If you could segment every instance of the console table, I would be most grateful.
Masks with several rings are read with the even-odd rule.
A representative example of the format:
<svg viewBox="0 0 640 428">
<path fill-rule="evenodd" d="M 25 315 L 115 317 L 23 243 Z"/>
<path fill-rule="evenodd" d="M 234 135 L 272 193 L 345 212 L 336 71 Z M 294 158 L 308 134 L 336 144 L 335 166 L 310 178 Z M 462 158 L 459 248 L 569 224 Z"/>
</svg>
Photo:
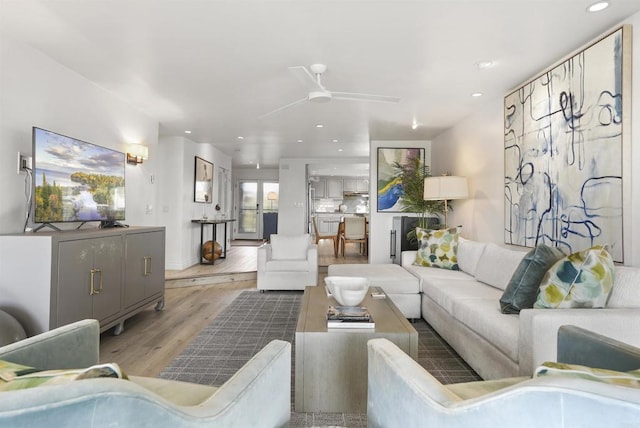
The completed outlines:
<svg viewBox="0 0 640 428">
<path fill-rule="evenodd" d="M 205 260 L 203 256 L 204 232 L 204 225 L 212 225 L 212 243 L 214 246 L 216 241 L 217 235 L 217 224 L 224 224 L 224 238 L 222 246 L 222 255 L 219 257 L 222 259 L 226 258 L 226 253 L 227 249 L 226 245 L 227 235 L 227 225 L 228 223 L 236 221 L 235 219 L 221 219 L 217 220 L 211 219 L 193 219 L 192 223 L 200 224 L 200 246 L 199 250 L 200 260 L 200 264 L 209 264 L 213 265 L 215 260 L 212 253 L 212 258 L 210 262 Z"/>
<path fill-rule="evenodd" d="M 0 262 L 3 278 L 0 282 L 0 307 L 11 308 L 19 317 L 29 337 L 82 319 L 93 318 L 99 320 L 101 333 L 115 325 L 114 334 L 118 335 L 123 331 L 124 321 L 154 303 L 157 311 L 164 308 L 165 256 L 165 227 L 135 227 L 125 228 L 92 228 L 60 231 L 0 235 Z"/>
</svg>

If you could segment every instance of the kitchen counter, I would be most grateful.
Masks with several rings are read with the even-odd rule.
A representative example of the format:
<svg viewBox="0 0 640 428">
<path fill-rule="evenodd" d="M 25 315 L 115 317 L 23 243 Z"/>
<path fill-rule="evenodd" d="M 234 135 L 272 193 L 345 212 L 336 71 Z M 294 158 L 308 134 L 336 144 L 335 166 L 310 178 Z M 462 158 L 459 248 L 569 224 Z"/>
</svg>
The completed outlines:
<svg viewBox="0 0 640 428">
<path fill-rule="evenodd" d="M 332 215 L 330 216 L 339 215 L 350 215 L 363 216 L 367 216 L 370 214 L 368 213 L 360 213 L 351 211 L 343 212 L 335 211 L 337 212 L 318 212 L 314 213 L 314 215 L 321 216 L 325 216 Z"/>
</svg>

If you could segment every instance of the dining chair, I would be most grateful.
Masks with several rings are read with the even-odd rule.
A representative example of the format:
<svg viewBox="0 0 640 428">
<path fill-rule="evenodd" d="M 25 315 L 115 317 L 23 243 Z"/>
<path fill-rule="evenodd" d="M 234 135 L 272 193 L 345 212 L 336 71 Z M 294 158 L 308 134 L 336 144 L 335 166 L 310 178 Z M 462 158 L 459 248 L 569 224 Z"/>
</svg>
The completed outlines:
<svg viewBox="0 0 640 428">
<path fill-rule="evenodd" d="M 345 244 L 350 243 L 356 243 L 360 244 L 360 251 L 363 255 L 367 255 L 367 246 L 366 219 L 363 217 L 344 217 L 344 231 L 340 236 L 340 245 L 343 257 L 345 257 Z"/>
<path fill-rule="evenodd" d="M 316 216 L 312 216 L 312 220 L 314 229 L 315 240 L 316 246 L 320 240 L 332 240 L 333 244 L 334 253 L 334 257 L 338 258 L 338 239 L 337 235 L 320 235 L 317 225 L 317 221 Z"/>
</svg>

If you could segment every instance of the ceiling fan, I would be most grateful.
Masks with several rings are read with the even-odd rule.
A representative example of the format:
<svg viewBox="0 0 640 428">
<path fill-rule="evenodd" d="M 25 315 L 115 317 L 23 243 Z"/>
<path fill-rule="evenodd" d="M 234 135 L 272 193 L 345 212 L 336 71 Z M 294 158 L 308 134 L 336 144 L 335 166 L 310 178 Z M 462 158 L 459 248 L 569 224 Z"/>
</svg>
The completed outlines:
<svg viewBox="0 0 640 428">
<path fill-rule="evenodd" d="M 332 99 L 354 101 L 377 102 L 399 102 L 401 98 L 389 96 L 370 94 L 330 91 L 322 83 L 322 75 L 327 69 L 326 64 L 313 64 L 308 69 L 303 66 L 294 66 L 288 68 L 303 84 L 307 85 L 311 88 L 305 97 L 271 111 L 258 117 L 261 119 L 269 116 L 298 104 L 308 101 L 316 103 L 325 103 L 331 101 Z"/>
</svg>

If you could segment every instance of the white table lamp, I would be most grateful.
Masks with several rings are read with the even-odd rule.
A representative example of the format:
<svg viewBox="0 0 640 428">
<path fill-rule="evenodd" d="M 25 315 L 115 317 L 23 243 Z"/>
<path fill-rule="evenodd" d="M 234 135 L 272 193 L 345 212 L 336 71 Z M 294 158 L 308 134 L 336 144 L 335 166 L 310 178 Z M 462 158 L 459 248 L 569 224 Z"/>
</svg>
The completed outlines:
<svg viewBox="0 0 640 428">
<path fill-rule="evenodd" d="M 444 200 L 445 208 L 445 228 L 448 226 L 448 200 L 463 199 L 468 197 L 467 177 L 453 176 L 446 176 L 425 177 L 424 182 L 424 191 L 423 200 Z"/>
</svg>

